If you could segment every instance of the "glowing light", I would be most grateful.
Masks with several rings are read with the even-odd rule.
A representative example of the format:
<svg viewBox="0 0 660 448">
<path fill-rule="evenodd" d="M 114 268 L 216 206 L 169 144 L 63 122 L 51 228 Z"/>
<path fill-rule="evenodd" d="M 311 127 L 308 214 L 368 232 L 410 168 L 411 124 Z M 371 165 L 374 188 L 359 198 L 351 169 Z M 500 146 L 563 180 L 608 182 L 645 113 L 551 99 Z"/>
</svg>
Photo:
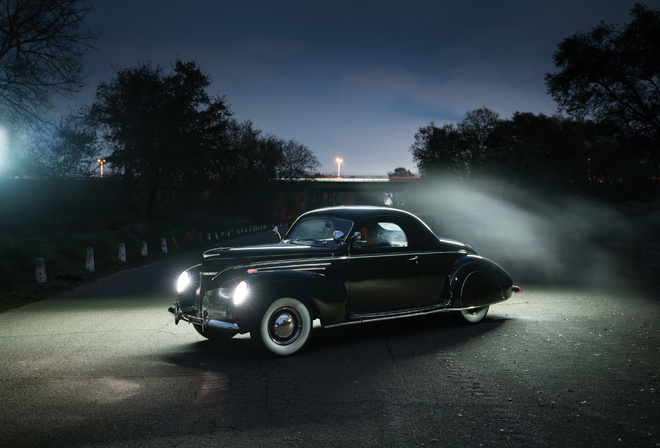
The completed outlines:
<svg viewBox="0 0 660 448">
<path fill-rule="evenodd" d="M 107 163 L 105 159 L 102 159 L 98 158 L 97 161 L 100 165 L 100 177 L 103 178 L 103 168 L 106 163 Z"/>
<path fill-rule="evenodd" d="M 5 167 L 8 152 L 9 140 L 8 131 L 4 128 L 0 126 L 0 173 Z"/>
<path fill-rule="evenodd" d="M 242 304 L 249 295 L 249 287 L 246 281 L 241 281 L 237 286 L 234 293 L 233 299 L 234 305 L 239 306 Z"/>
<path fill-rule="evenodd" d="M 338 165 L 338 176 L 336 177 L 340 178 L 341 177 L 340 172 L 340 167 L 343 160 L 342 158 L 336 158 L 336 161 Z"/>
<path fill-rule="evenodd" d="M 177 292 L 180 293 L 184 292 L 188 287 L 190 284 L 190 276 L 188 271 L 184 271 L 179 277 L 177 281 Z"/>
</svg>

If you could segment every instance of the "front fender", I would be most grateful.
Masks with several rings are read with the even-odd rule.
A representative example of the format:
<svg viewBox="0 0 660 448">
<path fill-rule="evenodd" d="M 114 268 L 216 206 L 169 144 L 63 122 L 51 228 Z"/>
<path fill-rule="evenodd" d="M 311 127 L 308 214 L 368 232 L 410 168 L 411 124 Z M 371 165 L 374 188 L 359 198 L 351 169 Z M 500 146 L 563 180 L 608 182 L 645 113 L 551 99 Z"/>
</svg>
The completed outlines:
<svg viewBox="0 0 660 448">
<path fill-rule="evenodd" d="M 454 266 L 449 285 L 453 299 L 450 308 L 462 309 L 486 306 L 507 300 L 511 296 L 513 283 L 511 276 L 500 266 L 491 260 L 475 255 L 468 255 L 458 260 Z"/>
<path fill-rule="evenodd" d="M 345 305 L 347 297 L 347 292 L 344 285 L 323 275 L 303 271 L 284 270 L 278 271 L 248 274 L 241 278 L 233 278 L 225 282 L 217 278 L 208 290 L 219 289 L 225 296 L 227 291 L 232 291 L 241 280 L 247 281 L 250 293 L 248 298 L 241 304 L 234 307 L 234 315 L 240 327 L 248 329 L 257 325 L 265 311 L 272 302 L 283 297 L 294 297 L 305 303 L 314 318 L 320 318 L 323 325 L 343 322 L 345 318 Z"/>
</svg>

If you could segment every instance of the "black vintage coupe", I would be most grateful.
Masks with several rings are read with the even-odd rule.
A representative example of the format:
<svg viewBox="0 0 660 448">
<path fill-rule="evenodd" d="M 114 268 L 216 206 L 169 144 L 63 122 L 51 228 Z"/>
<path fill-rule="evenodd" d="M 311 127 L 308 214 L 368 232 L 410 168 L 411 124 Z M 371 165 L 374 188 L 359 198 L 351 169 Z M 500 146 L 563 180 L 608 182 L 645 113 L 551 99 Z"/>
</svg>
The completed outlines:
<svg viewBox="0 0 660 448">
<path fill-rule="evenodd" d="M 480 256 L 468 245 L 436 236 L 423 221 L 408 212 L 382 207 L 334 207 L 311 211 L 300 216 L 279 244 L 231 248 L 217 248 L 204 252 L 202 263 L 183 272 L 177 283 L 178 299 L 170 310 L 177 323 L 182 320 L 191 323 L 201 335 L 214 340 L 229 338 L 238 333 L 250 333 L 251 339 L 277 355 L 291 355 L 303 348 L 310 338 L 313 320 L 319 319 L 322 327 L 331 327 L 442 312 L 453 312 L 466 323 L 477 323 L 485 317 L 490 305 L 507 300 L 519 288 L 514 286 L 510 275 L 496 263 Z"/>
</svg>

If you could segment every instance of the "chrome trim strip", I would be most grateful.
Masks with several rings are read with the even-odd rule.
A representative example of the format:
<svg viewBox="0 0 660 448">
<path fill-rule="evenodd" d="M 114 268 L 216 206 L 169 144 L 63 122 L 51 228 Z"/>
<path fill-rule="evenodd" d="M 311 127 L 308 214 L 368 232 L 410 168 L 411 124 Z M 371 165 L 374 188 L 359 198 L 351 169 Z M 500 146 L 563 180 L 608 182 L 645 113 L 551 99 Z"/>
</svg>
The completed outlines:
<svg viewBox="0 0 660 448">
<path fill-rule="evenodd" d="M 286 265 L 278 265 L 276 264 L 272 266 L 252 267 L 255 271 L 260 272 L 280 270 L 295 270 L 308 271 L 313 270 L 318 271 L 322 271 L 326 270 L 326 267 L 331 265 L 331 263 L 307 263 L 309 264 Z"/>
<path fill-rule="evenodd" d="M 452 250 L 436 251 L 414 250 L 404 251 L 399 252 L 393 251 L 388 251 L 376 253 L 360 254 L 356 254 L 352 253 L 350 256 L 351 259 L 358 258 L 389 257 L 393 256 L 408 255 L 412 255 L 423 256 L 428 255 L 451 254 L 457 254 L 470 255 L 467 251 L 463 250 Z"/>
<path fill-rule="evenodd" d="M 182 312 L 177 301 L 174 307 L 167 308 L 169 312 L 175 316 L 175 325 L 180 321 L 184 321 L 194 325 L 208 326 L 225 330 L 239 331 L 238 325 L 231 323 L 208 318 L 203 319 L 195 316 L 188 315 Z"/>
<path fill-rule="evenodd" d="M 348 259 L 357 259 L 378 258 L 391 257 L 414 256 L 420 254 L 425 254 L 425 252 L 415 251 L 405 251 L 405 252 L 373 253 L 367 254 L 363 254 L 351 255 Z"/>
<path fill-rule="evenodd" d="M 350 321 L 324 326 L 324 328 L 331 328 L 349 325 L 360 324 L 364 323 L 375 322 L 398 319 L 402 318 L 415 317 L 427 315 L 449 311 L 445 308 L 440 308 L 426 311 L 421 311 L 405 314 L 400 314 L 389 316 L 376 317 L 372 318 L 362 319 L 360 315 L 355 315 L 359 320 Z"/>
<path fill-rule="evenodd" d="M 235 265 L 229 266 L 216 274 L 212 280 L 214 280 L 222 274 L 231 270 L 242 269 L 252 269 L 265 271 L 271 269 L 287 269 L 286 263 L 297 263 L 301 266 L 312 265 L 316 264 L 319 265 L 331 265 L 333 261 L 347 260 L 348 256 L 332 257 L 332 261 L 328 262 L 328 256 L 324 257 L 317 257 L 308 259 L 302 258 L 296 258 L 287 260 L 267 261 L 263 261 L 255 263 L 249 263 L 241 265 Z M 320 270 L 318 267 L 316 270 Z"/>
<path fill-rule="evenodd" d="M 415 317 L 439 313 L 474 309 L 497 304 L 506 301 L 506 298 L 501 300 L 484 305 L 459 308 L 440 308 L 422 311 L 392 315 L 387 315 L 383 314 L 381 317 L 365 318 L 363 317 L 369 315 L 353 315 L 353 317 L 359 319 L 325 326 L 323 328 L 331 328 L 350 325 L 398 319 L 402 318 Z"/>
<path fill-rule="evenodd" d="M 489 306 L 501 303 L 509 299 L 505 298 L 499 299 L 500 300 L 486 304 L 474 306 L 466 307 L 456 307 L 448 308 L 445 310 L 450 311 L 455 311 L 468 310 L 482 308 L 486 306 Z"/>
<path fill-rule="evenodd" d="M 295 258 L 284 260 L 280 260 L 258 261 L 260 262 L 246 264 L 245 266 L 251 266 L 256 268 L 264 266 L 274 265 L 301 264 L 323 264 L 327 265 L 331 264 L 331 260 L 340 260 L 348 258 L 346 257 L 335 257 L 326 256 L 322 257 L 306 258 L 303 257 L 299 258 Z"/>
<path fill-rule="evenodd" d="M 215 320 L 216 319 L 207 319 L 205 323 L 205 325 L 216 328 L 219 328 L 225 330 L 233 330 L 238 331 L 239 327 L 235 324 L 227 322 Z"/>
</svg>

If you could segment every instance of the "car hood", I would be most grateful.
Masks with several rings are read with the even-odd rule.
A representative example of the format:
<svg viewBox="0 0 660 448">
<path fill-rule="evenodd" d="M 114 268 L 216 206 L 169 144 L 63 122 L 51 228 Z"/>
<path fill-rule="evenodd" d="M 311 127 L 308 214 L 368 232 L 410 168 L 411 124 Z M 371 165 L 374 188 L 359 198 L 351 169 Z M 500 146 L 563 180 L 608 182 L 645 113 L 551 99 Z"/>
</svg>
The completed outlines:
<svg viewBox="0 0 660 448">
<path fill-rule="evenodd" d="M 249 263 L 263 260 L 276 259 L 286 259 L 325 256 L 329 256 L 341 250 L 344 247 L 332 242 L 325 244 L 293 244 L 284 242 L 277 244 L 263 245 L 240 247 L 222 247 L 209 250 L 204 253 L 204 263 L 217 261 L 244 260 Z"/>
</svg>

